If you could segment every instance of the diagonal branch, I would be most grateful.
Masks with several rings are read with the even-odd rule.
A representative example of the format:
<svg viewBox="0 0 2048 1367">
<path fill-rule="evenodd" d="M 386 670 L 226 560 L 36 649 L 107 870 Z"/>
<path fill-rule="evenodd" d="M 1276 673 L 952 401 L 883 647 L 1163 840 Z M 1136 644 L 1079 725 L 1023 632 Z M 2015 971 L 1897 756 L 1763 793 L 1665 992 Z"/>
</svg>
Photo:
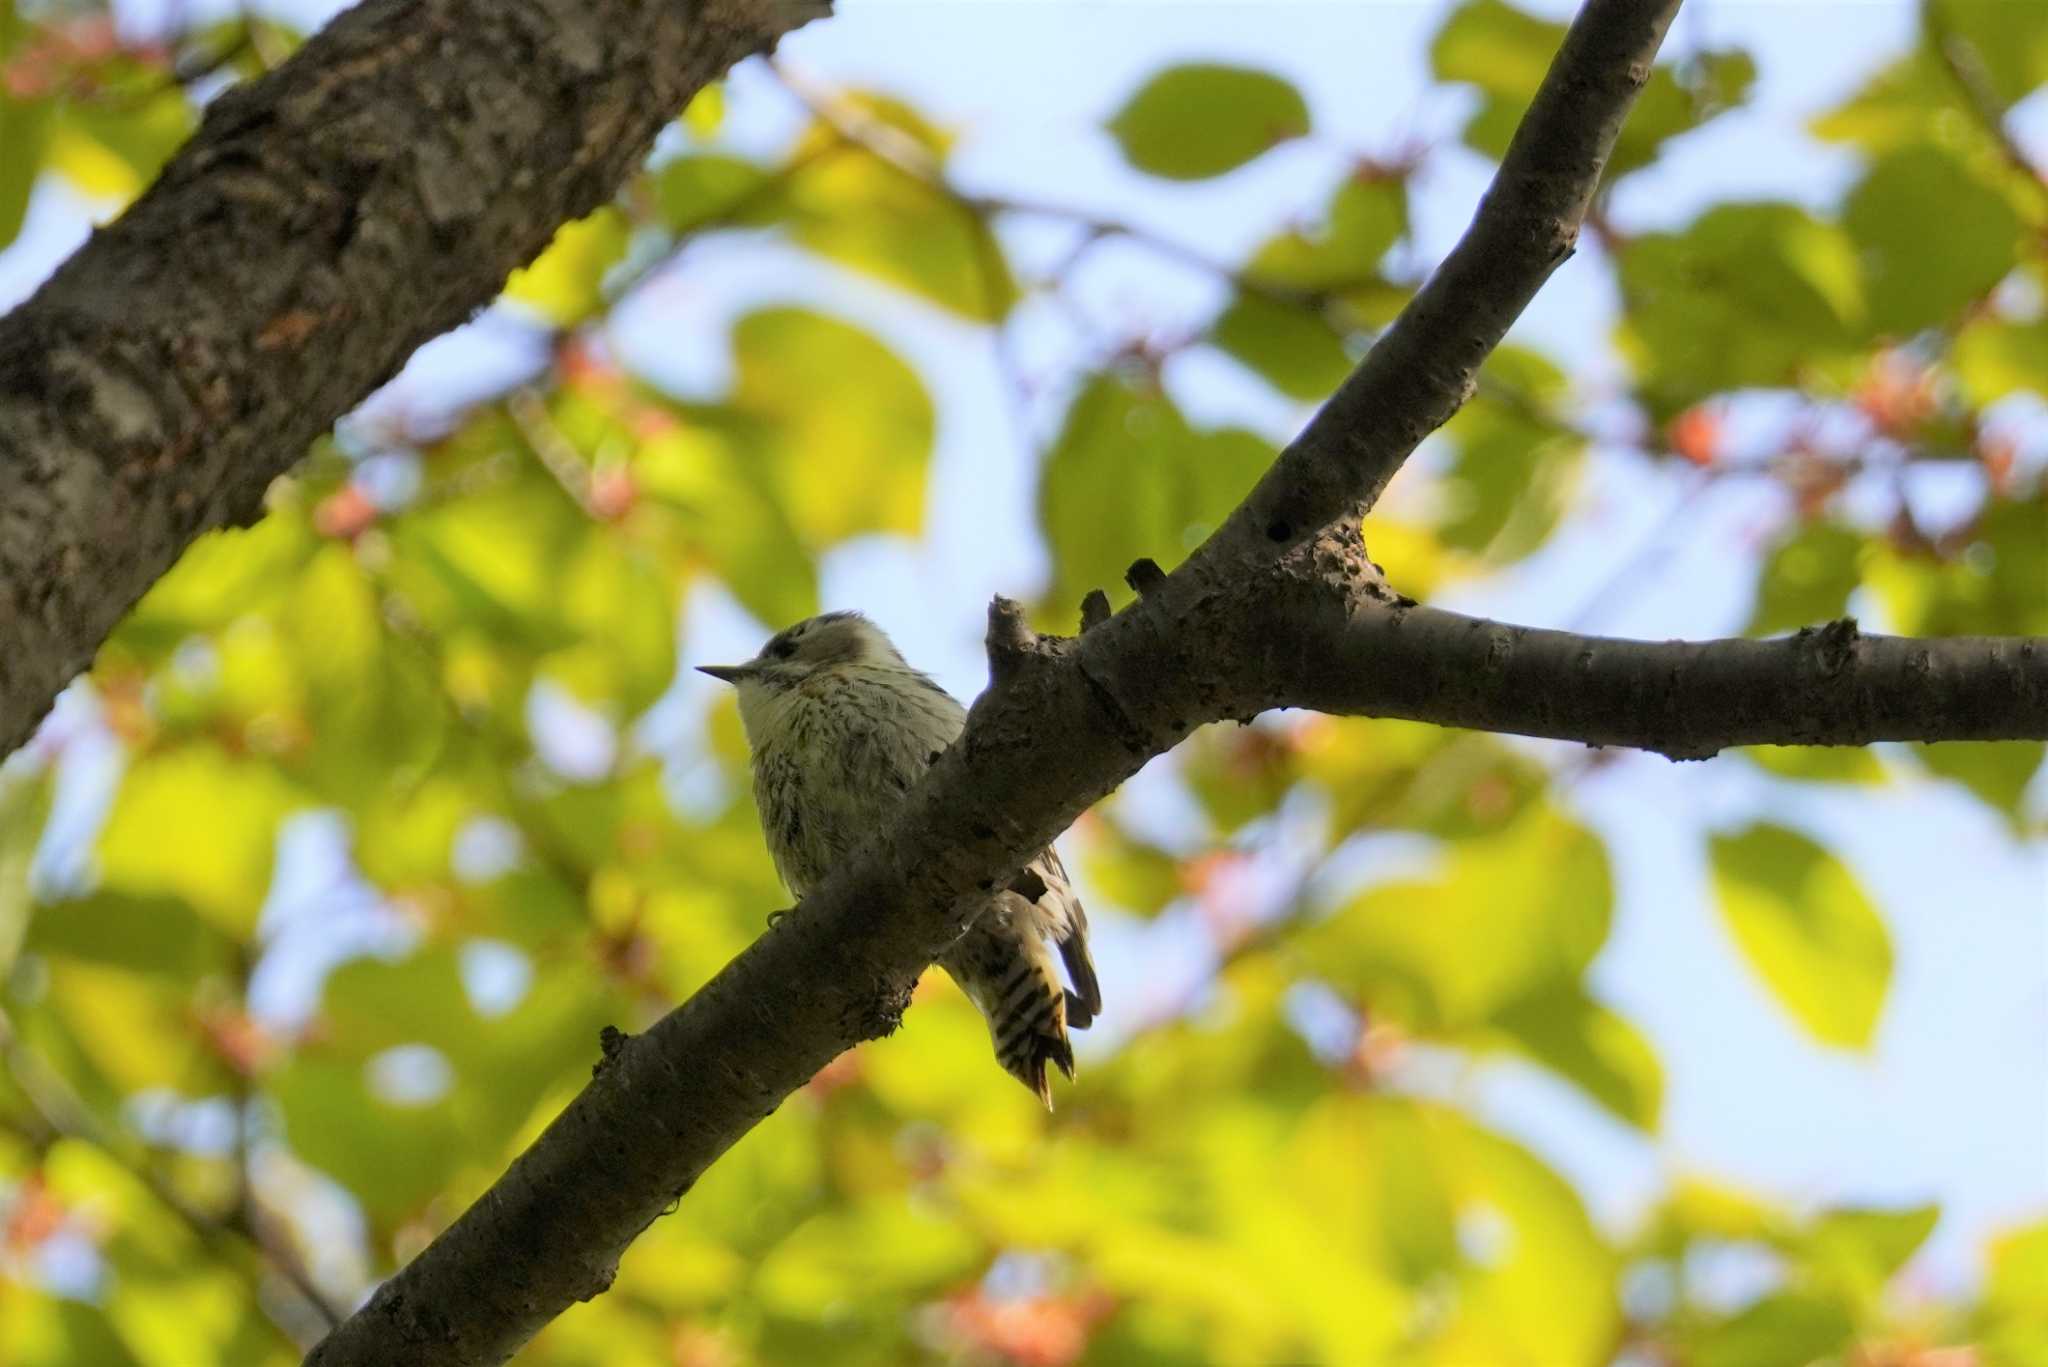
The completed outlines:
<svg viewBox="0 0 2048 1367">
<path fill-rule="evenodd" d="M 2048 639 L 1987 637 L 1917 639 L 1863 634 L 1847 619 L 1778 639 L 1644 642 L 1502 624 L 1429 607 L 1392 607 L 1370 601 L 1340 625 L 1310 624 L 1300 657 L 1304 667 L 1282 682 L 1288 704 L 1330 713 L 1395 717 L 1466 728 L 1652 750 L 1674 759 L 1698 759 L 1740 745 L 1862 745 L 1877 741 L 2048 739 Z"/>
<path fill-rule="evenodd" d="M 202 531 L 255 518 L 266 486 L 426 340 L 463 322 L 545 246 L 558 224 L 597 207 L 638 163 L 657 132 L 698 88 L 826 8 L 825 0 L 590 0 L 370 0 L 345 12 L 274 73 L 216 99 L 201 128 L 138 202 L 78 251 L 29 301 L 0 321 L 0 718 L 0 754 L 15 749 L 128 608 Z"/>
<path fill-rule="evenodd" d="M 1479 368 L 1554 269 L 1568 259 L 1609 154 L 1680 0 L 1635 0 L 1630 4 L 1589 0 L 1579 12 L 1463 237 L 1349 377 L 1275 462 L 1258 485 L 1198 554 L 1242 554 L 1259 542 L 1284 546 L 1343 516 L 1366 513 L 1417 445 L 1462 406 L 1477 384 Z"/>
<path fill-rule="evenodd" d="M 1132 574 L 1141 598 L 1074 639 L 1010 640 L 964 731 L 866 847 L 679 1008 L 638 1038 L 610 1033 L 592 1082 L 488 1191 L 310 1355 L 313 1365 L 501 1362 L 570 1303 L 602 1293 L 626 1247 L 736 1141 L 842 1050 L 896 1028 L 918 975 L 980 913 L 982 897 L 1093 803 L 1201 724 L 1275 705 L 1274 677 L 1302 643 L 1269 627 L 1278 618 L 1343 622 L 1368 599 L 1392 600 L 1364 555 L 1352 509 L 1371 500 L 1416 443 L 1461 403 L 1483 358 L 1565 253 L 1625 114 L 1679 0 L 1586 0 L 1468 236 L 1357 371 L 1222 528 L 1174 574 Z"/>
</svg>

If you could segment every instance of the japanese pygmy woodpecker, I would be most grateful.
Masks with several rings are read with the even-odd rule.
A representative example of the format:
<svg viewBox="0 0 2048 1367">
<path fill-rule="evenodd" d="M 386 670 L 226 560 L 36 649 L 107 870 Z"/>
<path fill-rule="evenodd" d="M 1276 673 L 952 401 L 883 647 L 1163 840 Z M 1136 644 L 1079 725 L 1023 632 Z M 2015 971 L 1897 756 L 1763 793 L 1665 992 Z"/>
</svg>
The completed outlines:
<svg viewBox="0 0 2048 1367">
<path fill-rule="evenodd" d="M 966 711 L 937 683 L 908 664 L 883 632 L 858 613 L 832 612 L 797 623 L 771 638 L 754 659 L 740 666 L 700 666 L 701 671 L 737 686 L 739 710 L 752 755 L 754 794 L 769 851 L 784 884 L 801 899 L 883 822 L 930 764 L 962 732 Z M 1047 1062 L 1074 1076 L 1068 1028 L 1085 1028 L 1101 1008 L 1100 991 L 1088 947 L 1085 914 L 1056 852 L 1047 847 L 938 959 L 987 1019 L 999 1063 L 1051 1107 Z M 1074 989 L 1063 988 L 1051 955 L 1056 947 Z"/>
</svg>

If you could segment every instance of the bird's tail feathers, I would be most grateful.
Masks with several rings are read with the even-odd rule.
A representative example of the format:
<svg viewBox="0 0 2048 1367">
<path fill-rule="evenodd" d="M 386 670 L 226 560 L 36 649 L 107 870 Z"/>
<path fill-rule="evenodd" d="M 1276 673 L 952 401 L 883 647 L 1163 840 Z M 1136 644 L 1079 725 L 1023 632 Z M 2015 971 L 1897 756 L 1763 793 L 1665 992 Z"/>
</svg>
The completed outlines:
<svg viewBox="0 0 2048 1367">
<path fill-rule="evenodd" d="M 1052 1109 L 1047 1063 L 1054 1065 L 1071 1081 L 1075 1074 L 1074 1054 L 1067 1033 L 1069 995 L 1051 974 L 1050 964 L 1026 961 L 1029 965 L 988 1016 L 998 1062 Z"/>
</svg>

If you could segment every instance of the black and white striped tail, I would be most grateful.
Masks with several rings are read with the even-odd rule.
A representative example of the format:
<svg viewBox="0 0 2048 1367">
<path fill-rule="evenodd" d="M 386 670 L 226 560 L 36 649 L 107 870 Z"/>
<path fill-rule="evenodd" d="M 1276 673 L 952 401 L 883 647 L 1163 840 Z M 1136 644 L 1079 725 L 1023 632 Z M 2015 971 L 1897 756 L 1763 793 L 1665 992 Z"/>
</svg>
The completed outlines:
<svg viewBox="0 0 2048 1367">
<path fill-rule="evenodd" d="M 1048 964 L 1031 954 L 1019 954 L 1010 972 L 995 994 L 996 1007 L 988 1015 L 998 1063 L 1037 1095 L 1050 1111 L 1052 1104 L 1047 1064 L 1055 1065 L 1071 1081 L 1074 1076 L 1074 1057 L 1067 1031 L 1067 991 L 1050 973 Z"/>
</svg>

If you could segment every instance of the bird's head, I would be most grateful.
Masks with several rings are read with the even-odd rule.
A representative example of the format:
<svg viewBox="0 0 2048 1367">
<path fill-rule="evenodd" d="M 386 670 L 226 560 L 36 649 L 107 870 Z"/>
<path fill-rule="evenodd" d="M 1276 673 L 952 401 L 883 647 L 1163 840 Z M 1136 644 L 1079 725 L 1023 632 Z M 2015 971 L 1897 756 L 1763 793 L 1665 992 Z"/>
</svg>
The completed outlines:
<svg viewBox="0 0 2048 1367">
<path fill-rule="evenodd" d="M 703 665 L 697 670 L 740 688 L 743 708 L 749 697 L 791 689 L 822 672 L 850 665 L 906 666 L 899 652 L 880 629 L 859 613 L 843 611 L 823 614 L 799 622 L 772 636 L 751 661 L 734 666 Z"/>
</svg>

